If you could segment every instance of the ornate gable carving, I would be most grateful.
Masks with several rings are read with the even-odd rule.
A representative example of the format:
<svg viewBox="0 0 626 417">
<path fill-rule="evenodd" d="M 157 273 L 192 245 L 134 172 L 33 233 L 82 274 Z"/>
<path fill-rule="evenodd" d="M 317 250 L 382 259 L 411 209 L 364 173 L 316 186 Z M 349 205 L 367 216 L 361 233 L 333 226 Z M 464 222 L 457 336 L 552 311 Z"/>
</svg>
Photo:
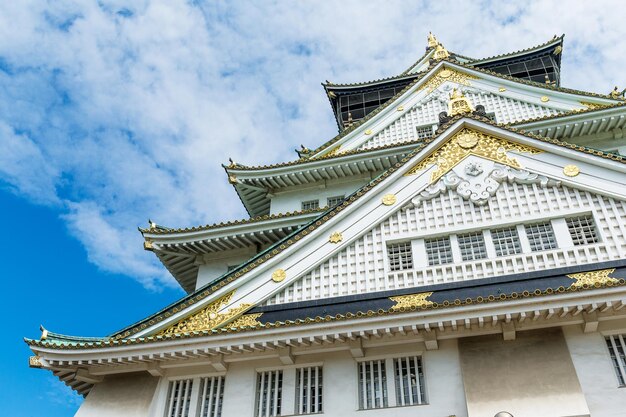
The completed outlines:
<svg viewBox="0 0 626 417">
<path fill-rule="evenodd" d="M 466 86 L 470 86 L 469 80 L 478 79 L 476 76 L 459 72 L 455 70 L 443 67 L 439 70 L 417 89 L 418 92 L 426 88 L 428 93 L 431 93 L 441 85 L 447 81 L 450 81 L 462 85 Z"/>
</svg>

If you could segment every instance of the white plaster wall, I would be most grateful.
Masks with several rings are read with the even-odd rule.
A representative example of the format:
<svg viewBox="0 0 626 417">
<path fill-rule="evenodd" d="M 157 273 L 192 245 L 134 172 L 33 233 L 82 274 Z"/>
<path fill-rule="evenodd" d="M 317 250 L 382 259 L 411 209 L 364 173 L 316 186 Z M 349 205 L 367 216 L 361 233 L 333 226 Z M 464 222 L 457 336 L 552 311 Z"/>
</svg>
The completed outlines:
<svg viewBox="0 0 626 417">
<path fill-rule="evenodd" d="M 159 379 L 151 376 L 147 373 L 143 372 L 134 374 L 108 376 L 103 382 L 95 385 L 79 409 L 75 416 L 78 417 L 117 417 L 121 416 L 130 417 L 146 417 L 149 413 L 150 407 Z"/>
<path fill-rule="evenodd" d="M 366 358 L 397 357 L 422 354 L 428 405 L 422 405 L 358 411 L 358 386 L 357 363 L 347 350 L 319 355 L 308 355 L 304 357 L 296 357 L 296 365 L 284 367 L 277 359 L 249 362 L 236 362 L 230 364 L 226 377 L 222 417 L 254 416 L 254 410 L 256 373 L 257 369 L 276 368 L 284 368 L 283 405 L 283 415 L 290 415 L 294 413 L 295 385 L 289 381 L 289 372 L 295 373 L 295 367 L 322 362 L 323 370 L 323 414 L 332 417 L 346 416 L 419 417 L 446 416 L 467 417 L 457 344 L 455 340 L 440 341 L 439 350 L 425 351 L 423 344 L 401 345 L 390 348 L 366 350 Z M 389 396 L 395 395 L 389 384 Z"/>
<path fill-rule="evenodd" d="M 227 272 L 229 267 L 241 264 L 252 257 L 256 252 L 256 248 L 220 252 L 211 256 L 205 256 L 203 260 L 204 264 L 199 266 L 196 284 L 196 290 L 217 278 Z"/>
<path fill-rule="evenodd" d="M 319 199 L 319 203 L 320 207 L 327 206 L 327 197 L 333 197 L 342 195 L 348 196 L 371 180 L 369 176 L 346 182 L 329 182 L 311 187 L 305 187 L 276 194 L 271 201 L 270 214 L 274 214 L 298 211 L 302 210 L 302 202 L 312 200 Z"/>
<path fill-rule="evenodd" d="M 563 328 L 567 345 L 592 416 L 597 417 L 622 417 L 626 415 L 626 387 L 618 388 L 618 382 L 603 335 L 598 332 L 584 334 L 580 326 L 569 326 Z M 626 321 L 622 321 L 622 327 L 626 334 Z"/>
</svg>

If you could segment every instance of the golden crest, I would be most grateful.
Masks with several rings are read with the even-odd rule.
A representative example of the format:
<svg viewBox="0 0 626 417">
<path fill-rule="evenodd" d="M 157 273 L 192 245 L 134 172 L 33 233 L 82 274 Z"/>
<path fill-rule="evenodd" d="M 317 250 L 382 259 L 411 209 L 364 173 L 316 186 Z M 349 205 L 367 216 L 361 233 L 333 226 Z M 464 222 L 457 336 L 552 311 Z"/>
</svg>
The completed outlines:
<svg viewBox="0 0 626 417">
<path fill-rule="evenodd" d="M 343 239 L 343 237 L 341 233 L 339 232 L 334 232 L 330 235 L 329 240 L 329 242 L 335 244 L 341 242 Z"/>
<path fill-rule="evenodd" d="M 549 97 L 545 96 L 542 96 L 540 99 L 541 102 L 548 102 L 550 100 Z"/>
<path fill-rule="evenodd" d="M 479 139 L 478 135 L 474 134 L 470 132 L 463 132 L 456 137 L 456 141 L 459 146 L 464 149 L 470 149 L 474 147 L 478 144 Z"/>
<path fill-rule="evenodd" d="M 428 94 L 432 92 L 445 82 L 448 81 L 456 83 L 462 85 L 467 86 L 471 86 L 469 80 L 474 79 L 479 79 L 476 76 L 459 72 L 455 70 L 446 68 L 444 67 L 434 74 L 423 84 L 418 87 L 417 91 L 422 91 L 420 90 L 427 89 Z"/>
<path fill-rule="evenodd" d="M 390 308 L 390 311 L 398 311 L 402 309 L 414 308 L 423 308 L 428 307 L 435 304 L 427 299 L 434 293 L 432 292 L 425 292 L 423 293 L 406 295 L 390 297 L 390 300 L 396 303 L 393 307 Z"/>
<path fill-rule="evenodd" d="M 277 269 L 272 273 L 271 277 L 274 282 L 281 282 L 285 279 L 287 275 L 285 270 L 281 269 Z"/>
<path fill-rule="evenodd" d="M 401 106 L 398 106 L 396 110 L 399 112 L 404 111 L 404 106 L 400 105 Z"/>
<path fill-rule="evenodd" d="M 382 204 L 389 206 L 395 204 L 397 200 L 396 196 L 393 194 L 387 194 L 382 197 Z"/>
<path fill-rule="evenodd" d="M 569 177 L 574 177 L 578 175 L 579 175 L 580 171 L 579 167 L 575 165 L 571 164 L 564 167 L 563 170 L 564 175 L 568 176 Z"/>
<path fill-rule="evenodd" d="M 372 134 L 372 130 L 370 129 L 368 129 L 364 131 L 365 135 L 370 135 Z"/>
<path fill-rule="evenodd" d="M 501 92 L 505 92 L 506 90 L 506 88 L 504 87 L 499 87 L 498 91 Z"/>
<path fill-rule="evenodd" d="M 42 367 L 41 358 L 38 356 L 30 356 L 29 359 L 29 367 L 34 368 L 40 368 Z"/>
<path fill-rule="evenodd" d="M 448 78 L 453 75 L 453 72 L 451 70 L 447 69 L 443 69 L 439 74 L 440 77 L 444 78 Z"/>
<path fill-rule="evenodd" d="M 609 277 L 609 275 L 615 272 L 615 268 L 611 269 L 607 269 L 573 274 L 566 275 L 570 278 L 575 280 L 575 282 L 571 284 L 569 288 L 576 288 L 578 289 L 588 287 L 599 287 L 603 285 L 610 284 L 618 284 L 620 279 Z"/>
</svg>

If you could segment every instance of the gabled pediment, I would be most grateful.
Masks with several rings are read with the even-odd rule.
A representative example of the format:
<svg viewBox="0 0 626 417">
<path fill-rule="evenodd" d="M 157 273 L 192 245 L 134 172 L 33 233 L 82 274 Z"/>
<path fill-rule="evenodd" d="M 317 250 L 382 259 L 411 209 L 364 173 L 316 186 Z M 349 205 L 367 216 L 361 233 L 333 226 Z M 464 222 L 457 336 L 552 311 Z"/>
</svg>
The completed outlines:
<svg viewBox="0 0 626 417">
<path fill-rule="evenodd" d="M 350 253 L 359 258 L 364 242 L 373 243 L 373 230 L 385 224 L 392 229 L 408 224 L 397 216 L 405 210 L 422 209 L 437 197 L 422 196 L 441 180 L 450 180 L 450 172 L 469 181 L 483 182 L 494 181 L 500 184 L 504 194 L 495 196 L 499 208 L 507 206 L 507 193 L 524 192 L 512 187 L 566 187 L 621 202 L 626 199 L 626 191 L 621 186 L 626 175 L 626 165 L 622 159 L 613 155 L 586 153 L 576 147 L 527 136 L 470 118 L 454 119 L 437 137 L 429 140 L 400 162 L 346 200 L 344 204 L 322 213 L 319 217 L 240 267 L 170 307 L 119 333 L 117 337 L 138 337 L 170 332 L 177 328 L 194 331 L 182 323 L 198 314 L 208 317 L 211 326 L 224 326 L 254 306 L 262 304 L 296 288 L 298 282 L 321 298 L 330 295 L 328 288 L 314 287 L 311 274 L 327 275 L 334 271 L 344 277 L 344 282 L 338 281 L 338 288 L 348 294 L 355 290 L 347 278 L 356 274 L 349 269 L 357 262 L 343 257 Z M 386 275 L 367 274 L 358 276 L 370 285 L 385 285 Z M 472 198 L 465 199 L 457 186 L 454 191 L 459 197 L 460 205 L 472 207 Z M 381 259 L 367 260 L 368 264 L 386 262 Z M 478 163 L 485 164 L 472 169 L 466 165 Z M 586 203 L 582 199 L 579 205 L 584 212 Z M 376 249 L 382 257 L 385 246 Z M 613 253 L 611 248 L 605 248 L 606 253 Z M 446 202 L 451 203 L 448 191 Z M 421 195 L 422 201 L 415 201 Z"/>
</svg>

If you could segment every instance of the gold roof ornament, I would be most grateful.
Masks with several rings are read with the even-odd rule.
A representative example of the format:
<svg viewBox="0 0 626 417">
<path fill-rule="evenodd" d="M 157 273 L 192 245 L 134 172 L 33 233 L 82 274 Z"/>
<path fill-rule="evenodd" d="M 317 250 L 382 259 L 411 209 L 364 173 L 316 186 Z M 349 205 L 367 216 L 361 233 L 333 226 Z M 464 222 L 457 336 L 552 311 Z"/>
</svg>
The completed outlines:
<svg viewBox="0 0 626 417">
<path fill-rule="evenodd" d="M 435 49 L 434 56 L 433 54 L 434 59 L 439 60 L 446 58 L 448 58 L 450 55 L 446 48 L 440 43 L 438 43 Z"/>
<path fill-rule="evenodd" d="M 464 96 L 461 90 L 454 88 L 450 96 L 450 100 L 448 104 L 448 113 L 450 117 L 460 114 L 470 113 L 474 111 L 474 109 L 468 98 Z"/>
<path fill-rule="evenodd" d="M 435 35 L 432 34 L 430 31 L 427 37 L 428 45 L 427 47 L 430 48 L 436 48 L 439 44 L 439 43 L 436 38 Z"/>
<path fill-rule="evenodd" d="M 624 98 L 624 95 L 626 91 L 626 88 L 620 92 L 618 87 L 616 85 L 613 90 L 613 91 L 610 92 L 610 97 L 614 99 Z"/>
</svg>

